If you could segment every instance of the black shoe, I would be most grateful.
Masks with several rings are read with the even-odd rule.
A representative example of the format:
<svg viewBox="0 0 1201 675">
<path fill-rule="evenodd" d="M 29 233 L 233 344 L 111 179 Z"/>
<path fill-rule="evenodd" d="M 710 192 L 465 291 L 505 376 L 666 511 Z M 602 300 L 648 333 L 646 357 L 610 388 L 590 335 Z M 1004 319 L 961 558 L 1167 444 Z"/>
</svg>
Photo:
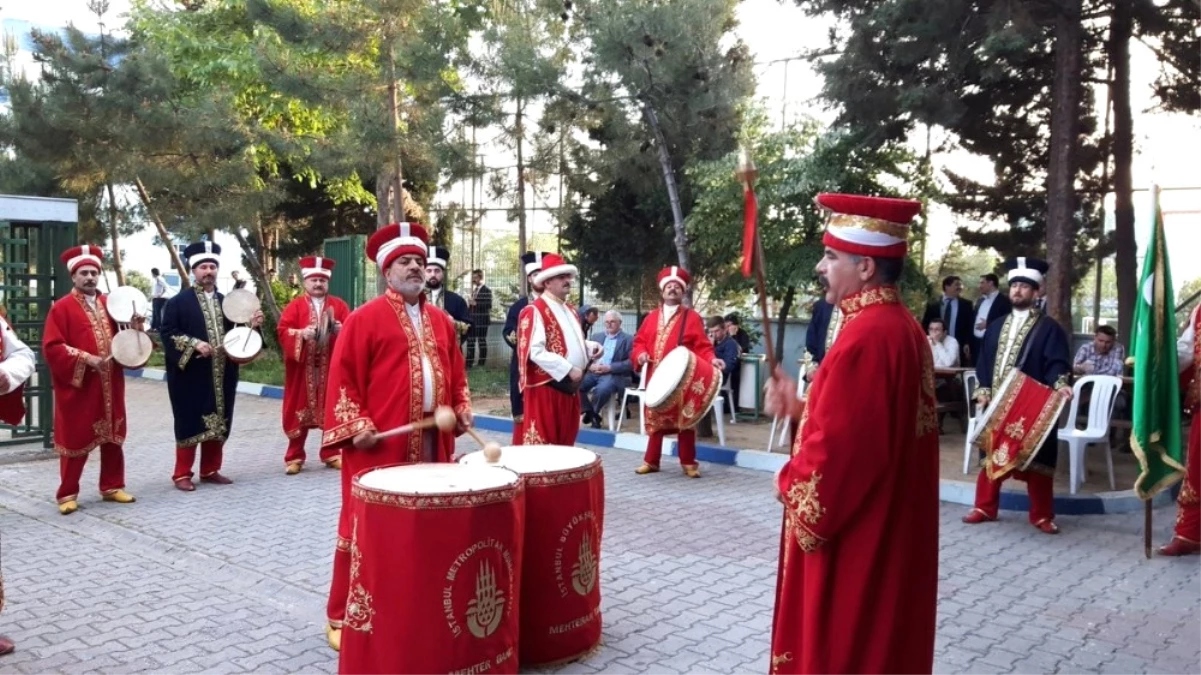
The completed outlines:
<svg viewBox="0 0 1201 675">
<path fill-rule="evenodd" d="M 589 411 L 585 411 L 583 414 L 582 424 L 588 425 L 592 423 L 594 419 L 594 415 Z"/>
<path fill-rule="evenodd" d="M 591 428 L 596 429 L 600 429 L 602 426 L 600 419 L 596 416 L 594 416 L 591 423 Z"/>
</svg>

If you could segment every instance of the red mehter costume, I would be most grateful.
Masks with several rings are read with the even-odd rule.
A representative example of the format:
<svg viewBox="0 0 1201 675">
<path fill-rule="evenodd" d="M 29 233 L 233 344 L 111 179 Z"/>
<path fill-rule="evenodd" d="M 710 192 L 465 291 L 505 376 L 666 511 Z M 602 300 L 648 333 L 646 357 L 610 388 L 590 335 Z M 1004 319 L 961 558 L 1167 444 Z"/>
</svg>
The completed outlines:
<svg viewBox="0 0 1201 675">
<path fill-rule="evenodd" d="M 306 460 L 305 445 L 310 428 L 324 429 L 325 396 L 330 362 L 340 325 L 345 322 L 350 314 L 349 306 L 341 299 L 328 294 L 322 297 L 311 297 L 306 293 L 291 301 L 282 314 L 277 329 L 285 366 L 284 396 L 282 410 L 284 431 L 289 441 L 284 460 L 291 473 L 299 470 Z M 312 256 L 300 259 L 303 279 L 318 276 L 330 279 L 335 262 L 331 259 Z M 321 461 L 336 468 L 341 464 L 336 449 L 322 448 L 320 456 Z M 302 333 L 312 327 L 318 335 L 306 341 Z"/>
<path fill-rule="evenodd" d="M 518 321 L 517 354 L 519 374 L 519 387 L 523 394 L 524 412 L 522 445 L 574 445 L 580 423 L 580 402 L 577 394 L 559 389 L 570 388 L 568 375 L 573 367 L 587 371 L 590 357 L 600 347 L 595 343 L 585 340 L 578 314 L 573 306 L 557 299 L 550 292 L 544 292 L 520 312 Z M 535 277 L 535 283 L 541 285 L 551 278 L 567 274 L 576 275 L 578 270 L 554 253 L 543 256 L 542 269 Z"/>
<path fill-rule="evenodd" d="M 633 363 L 638 364 L 644 354 L 648 357 L 647 376 L 648 382 L 660 361 L 677 346 L 685 346 L 701 360 L 712 362 L 715 357 L 713 346 L 706 332 L 699 313 L 681 305 L 664 305 L 648 314 L 635 335 L 631 356 Z M 670 434 L 678 434 L 678 452 L 681 465 L 687 476 L 700 477 L 696 454 L 696 429 L 679 430 L 674 427 L 674 418 L 660 415 L 649 408 L 646 412 L 646 426 L 649 438 L 643 466 L 636 470 L 642 475 L 659 471 L 664 437 Z M 658 284 L 661 291 L 670 283 L 677 283 L 686 291 L 690 283 L 690 275 L 682 268 L 673 266 L 662 269 L 658 276 Z"/>
<path fill-rule="evenodd" d="M 1178 341 L 1178 352 L 1183 386 L 1181 390 L 1186 405 L 1190 408 L 1192 415 L 1187 445 L 1185 476 L 1178 497 L 1178 511 L 1173 540 L 1158 551 L 1163 555 L 1176 556 L 1201 552 L 1201 472 L 1201 306 L 1193 310 L 1188 327 Z"/>
<path fill-rule="evenodd" d="M 119 364 L 111 359 L 111 342 L 118 328 L 107 312 L 105 298 L 98 293 L 89 297 L 74 287 L 66 296 L 55 301 L 47 315 L 43 339 L 43 353 L 49 367 L 54 398 L 54 447 L 60 458 L 61 484 L 56 496 L 65 514 L 71 512 L 80 490 L 80 480 L 90 452 L 99 447 L 101 452 L 99 485 L 101 494 L 111 500 L 120 493 L 121 501 L 129 501 L 122 491 L 125 486 L 123 444 L 126 432 L 125 389 L 124 374 Z M 101 250 L 93 246 L 78 246 L 64 252 L 61 258 L 71 274 L 86 266 L 101 269 Z M 97 370 L 87 365 L 88 356 L 106 359 Z"/>
<path fill-rule="evenodd" d="M 779 473 L 777 487 L 786 505 L 770 659 L 771 673 L 931 673 L 933 662 L 937 588 L 939 504 L 938 426 L 931 354 L 926 337 L 892 285 L 870 288 L 840 300 L 844 321 L 837 340 L 815 374 L 790 462 Z M 905 255 L 907 224 L 920 208 L 920 202 L 841 195 L 819 195 L 818 204 L 832 211 L 824 241 L 828 248 L 859 255 L 896 258 Z"/>
<path fill-rule="evenodd" d="M 7 378 L 8 387 L 0 386 L 0 421 L 13 426 L 19 425 L 26 415 L 24 399 L 24 384 L 36 371 L 36 358 L 33 352 L 16 334 L 5 318 L 0 317 L 0 372 Z"/>
<path fill-rule="evenodd" d="M 433 430 L 398 435 L 381 440 L 371 449 L 354 448 L 353 438 L 364 431 L 383 432 L 431 416 L 438 406 L 451 406 L 459 416 L 471 409 L 463 354 L 458 346 L 458 334 L 450 315 L 420 299 L 418 304 L 408 305 L 401 295 L 390 289 L 352 313 L 342 328 L 330 365 L 325 406 L 325 428 L 322 449 L 342 454 L 342 502 L 327 615 L 332 632 L 339 631 L 346 616 L 350 574 L 352 525 L 350 517 L 351 481 L 357 473 L 379 466 L 424 462 L 450 462 L 454 452 L 455 433 Z M 378 263 L 382 275 L 400 255 L 426 255 L 427 234 L 419 224 L 393 224 L 377 231 L 368 242 L 367 255 Z M 331 645 L 339 639 L 331 634 Z"/>
</svg>

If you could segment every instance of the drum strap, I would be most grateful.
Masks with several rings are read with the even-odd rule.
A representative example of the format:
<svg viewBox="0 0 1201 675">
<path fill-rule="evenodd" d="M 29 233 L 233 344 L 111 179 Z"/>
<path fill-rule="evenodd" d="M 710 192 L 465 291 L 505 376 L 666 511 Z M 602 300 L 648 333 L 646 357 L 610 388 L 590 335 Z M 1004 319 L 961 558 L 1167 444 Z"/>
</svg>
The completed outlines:
<svg viewBox="0 0 1201 675">
<path fill-rule="evenodd" d="M 1041 314 L 1036 317 L 1034 326 L 1031 327 L 1014 368 L 1021 372 L 1030 352 L 1039 328 L 1046 316 Z"/>
<path fill-rule="evenodd" d="M 683 342 L 685 333 L 685 330 L 689 309 L 682 306 L 680 310 L 680 314 L 677 339 L 677 346 L 683 346 Z"/>
</svg>

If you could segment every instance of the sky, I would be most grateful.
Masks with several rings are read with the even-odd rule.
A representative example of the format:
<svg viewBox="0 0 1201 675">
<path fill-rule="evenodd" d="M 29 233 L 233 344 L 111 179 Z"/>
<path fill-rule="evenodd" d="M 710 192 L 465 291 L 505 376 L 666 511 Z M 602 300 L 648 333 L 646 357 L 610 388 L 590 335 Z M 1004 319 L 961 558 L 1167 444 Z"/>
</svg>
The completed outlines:
<svg viewBox="0 0 1201 675">
<path fill-rule="evenodd" d="M 1134 187 L 1145 191 L 1154 181 L 1165 188 L 1161 202 L 1164 213 L 1166 235 L 1173 250 L 1201 251 L 1201 165 L 1194 150 L 1201 147 L 1201 120 L 1153 111 L 1150 85 L 1157 73 L 1157 62 L 1150 50 L 1135 40 L 1131 44 L 1133 85 L 1132 102 L 1135 114 L 1135 140 Z M 826 20 L 808 17 L 791 3 L 772 0 L 744 0 L 738 6 L 739 34 L 755 54 L 758 97 L 774 119 L 792 121 L 805 114 L 830 123 L 835 113 L 819 100 L 821 81 L 806 61 L 785 61 L 810 49 L 826 46 L 829 24 Z M 0 0 L 0 24 L 6 31 L 27 29 L 27 25 L 56 26 L 71 22 L 88 32 L 97 30 L 96 18 L 87 11 L 86 0 L 45 0 L 40 2 Z M 942 255 L 953 240 L 957 226 L 971 225 L 938 205 L 929 209 L 928 261 Z M 936 158 L 945 166 L 980 180 L 988 181 L 992 175 L 989 161 L 962 151 L 953 151 Z M 161 264 L 162 253 L 154 250 L 151 233 L 126 242 L 128 264 L 146 269 Z M 1201 276 L 1201 256 L 1177 256 L 1173 261 L 1173 276 L 1178 285 Z M 1135 197 L 1138 239 L 1142 245 L 1149 231 L 1150 208 L 1144 191 Z M 505 167 L 516 163 L 507 152 L 485 144 L 485 164 Z M 501 211 L 484 217 L 484 230 L 516 231 L 516 224 L 506 222 Z M 438 201 L 468 202 L 470 195 L 466 185 L 453 185 L 444 190 Z M 553 225 L 549 212 L 532 211 L 529 220 L 533 231 L 553 232 Z M 110 0 L 110 24 L 120 24 L 120 15 L 129 9 L 129 0 Z M 531 196 L 527 203 L 538 208 L 557 206 L 557 191 L 548 194 Z M 222 261 L 228 270 L 238 265 L 236 252 Z M 1191 190 L 1173 190 L 1169 188 L 1198 188 Z M 1103 91 L 1097 100 L 1106 100 Z"/>
</svg>

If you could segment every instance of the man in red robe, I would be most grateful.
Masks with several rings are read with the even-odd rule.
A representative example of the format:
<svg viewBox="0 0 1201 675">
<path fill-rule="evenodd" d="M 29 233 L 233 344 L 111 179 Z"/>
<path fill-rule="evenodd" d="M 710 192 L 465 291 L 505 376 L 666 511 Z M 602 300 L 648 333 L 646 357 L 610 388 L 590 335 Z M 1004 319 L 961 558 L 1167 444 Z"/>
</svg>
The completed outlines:
<svg viewBox="0 0 1201 675">
<path fill-rule="evenodd" d="M 938 425 L 931 352 L 924 332 L 901 300 L 896 284 L 903 270 L 909 223 L 922 206 L 917 201 L 822 193 L 816 202 L 828 211 L 825 253 L 816 271 L 829 282 L 826 299 L 839 307 L 844 319 L 837 339 L 816 371 L 805 406 L 796 397 L 796 383 L 778 370 L 767 387 L 768 412 L 793 414 L 802 420 L 791 458 L 775 477 L 776 495 L 785 506 L 770 662 L 771 673 L 930 673 L 933 665 L 937 590 L 939 504 Z"/>
<path fill-rule="evenodd" d="M 104 502 L 131 503 L 136 499 L 125 491 L 123 444 L 126 432 L 124 372 L 112 358 L 111 342 L 118 329 L 107 311 L 105 298 L 98 293 L 97 287 L 101 272 L 101 250 L 94 246 L 84 245 L 69 249 L 60 256 L 72 278 L 74 287 L 66 296 L 55 301 L 47 315 L 43 339 L 43 352 L 49 367 L 54 398 L 54 447 L 60 458 L 60 486 L 56 495 L 61 515 L 76 512 L 81 479 L 90 451 L 100 448 L 99 488 Z M 136 329 L 142 330 L 143 319 L 135 316 Z"/>
<path fill-rule="evenodd" d="M 289 441 L 285 456 L 286 473 L 292 476 L 300 472 L 306 459 L 305 446 L 310 428 L 324 429 L 325 398 L 330 359 L 340 330 L 350 313 L 348 305 L 341 299 L 328 294 L 329 282 L 336 261 L 325 257 L 309 256 L 299 260 L 305 293 L 290 302 L 282 314 L 277 329 L 285 366 L 284 399 L 282 409 L 284 431 Z M 320 454 L 321 461 L 331 468 L 341 469 L 341 460 L 335 449 L 323 448 Z"/>
<path fill-rule="evenodd" d="M 566 300 L 578 271 L 556 254 L 548 254 L 543 257 L 541 270 L 534 277 L 535 285 L 541 288 L 541 295 L 522 310 L 519 317 L 517 354 L 519 373 L 519 387 L 523 394 L 524 412 L 522 445 L 574 445 L 580 423 L 580 401 L 577 393 L 587 367 L 604 350 L 599 344 L 585 339 L 578 313 Z"/>
<path fill-rule="evenodd" d="M 1185 404 L 1191 408 L 1192 417 L 1187 445 L 1186 472 L 1178 497 L 1178 510 L 1173 539 L 1159 549 L 1159 554 L 1167 556 L 1180 556 L 1201 553 L 1201 468 L 1201 305 L 1192 312 L 1188 326 L 1179 339 L 1177 346 L 1180 370 L 1184 374 L 1182 390 Z"/>
<path fill-rule="evenodd" d="M 631 357 L 638 369 L 647 364 L 647 382 L 663 358 L 676 347 L 685 346 L 699 358 L 710 362 L 721 371 L 726 365 L 716 357 L 699 313 L 681 304 L 690 280 L 689 272 L 675 265 L 662 269 L 657 278 L 663 304 L 646 317 L 635 335 Z M 646 423 L 649 439 L 643 463 L 635 472 L 643 475 L 659 471 L 664 437 L 669 434 L 678 434 L 678 454 L 684 474 L 690 478 L 700 478 L 699 467 L 696 458 L 696 429 L 677 430 L 671 426 L 674 422 L 648 409 L 646 413 Z"/>
<path fill-rule="evenodd" d="M 4 318 L 0 317 L 0 385 L 0 421 L 10 425 L 19 425 L 25 416 L 24 393 L 24 383 L 35 373 L 36 365 L 34 353 L 17 335 Z M 0 635 L 0 656 L 15 651 L 15 644 L 8 638 Z M 4 587 L 2 570 L 0 570 L 0 611 L 4 606 Z"/>
<path fill-rule="evenodd" d="M 351 574 L 351 481 L 357 473 L 379 466 L 425 462 L 451 462 L 456 435 L 472 425 L 472 416 L 465 365 L 454 322 L 446 312 L 427 303 L 424 292 L 428 235 L 423 227 L 415 223 L 392 224 L 373 233 L 367 247 L 367 256 L 376 263 L 387 280 L 388 290 L 351 314 L 341 329 L 329 370 L 322 449 L 342 454 L 342 500 L 327 617 L 327 638 L 332 649 L 339 650 L 342 626 L 361 628 L 346 616 Z M 436 428 L 378 439 L 377 434 L 432 416 L 438 406 L 452 406 L 459 422 L 455 432 L 440 432 Z"/>
</svg>

